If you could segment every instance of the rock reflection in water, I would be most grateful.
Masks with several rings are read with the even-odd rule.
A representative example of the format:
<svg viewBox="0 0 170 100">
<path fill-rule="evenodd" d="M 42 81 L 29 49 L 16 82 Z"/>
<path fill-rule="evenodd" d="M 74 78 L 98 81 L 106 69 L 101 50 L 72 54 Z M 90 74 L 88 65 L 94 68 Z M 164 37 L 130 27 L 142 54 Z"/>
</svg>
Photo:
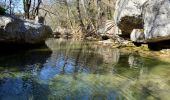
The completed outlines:
<svg viewBox="0 0 170 100">
<path fill-rule="evenodd" d="M 112 65 L 116 64 L 118 61 L 120 53 L 118 49 L 112 50 L 105 48 L 107 49 L 102 49 L 102 48 L 97 46 L 93 46 L 87 43 L 83 43 L 85 44 L 81 47 L 83 48 L 81 52 L 79 52 L 80 50 L 80 46 L 79 44 L 75 45 L 73 42 L 73 45 L 66 43 L 62 42 L 60 44 L 57 40 L 57 42 L 55 42 L 55 45 L 51 43 L 48 44 L 52 44 L 50 48 L 54 51 L 50 58 L 51 59 L 47 59 L 49 60 L 47 61 L 52 63 L 46 63 L 51 65 L 47 65 L 50 66 L 57 67 L 57 69 L 64 70 L 60 72 L 64 72 L 68 73 L 68 68 L 72 73 L 76 71 L 75 70 L 78 70 L 78 72 L 93 73 L 106 73 L 108 70 L 108 68 L 113 68 Z M 78 68 L 76 69 L 75 68 L 75 62 L 78 62 Z M 78 60 L 77 58 L 78 54 L 80 56 Z M 62 49 L 66 47 L 68 48 L 66 49 Z M 66 64 L 64 67 L 63 69 L 63 66 L 65 64 Z M 68 56 L 68 60 L 67 58 Z M 70 48 L 72 49 L 69 49 Z M 79 61 L 76 61 L 77 60 Z M 108 66 L 105 66 L 106 65 Z"/>
<path fill-rule="evenodd" d="M 163 99 L 167 100 L 165 95 L 169 94 L 170 87 L 169 82 L 170 78 L 168 69 L 170 65 L 169 63 L 163 62 L 156 59 L 145 58 L 134 54 L 125 54 L 119 51 L 119 49 L 114 49 L 104 48 L 99 46 L 92 43 L 74 43 L 69 41 L 65 42 L 56 40 L 50 40 L 46 43 L 52 51 L 52 53 L 48 53 L 46 49 L 40 49 L 32 50 L 28 52 L 4 57 L 0 57 L 0 100 L 11 100 L 11 98 L 21 100 L 35 99 L 36 100 L 77 100 L 104 100 L 120 100 L 124 99 L 131 100 L 140 99 L 144 97 L 149 98 L 159 99 Z"/>
</svg>

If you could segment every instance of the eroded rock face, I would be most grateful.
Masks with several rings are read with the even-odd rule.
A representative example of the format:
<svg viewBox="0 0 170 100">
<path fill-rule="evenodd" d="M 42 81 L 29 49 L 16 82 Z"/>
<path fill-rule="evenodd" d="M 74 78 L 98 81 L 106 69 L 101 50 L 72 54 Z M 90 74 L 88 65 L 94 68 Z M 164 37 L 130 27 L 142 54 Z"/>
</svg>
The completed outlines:
<svg viewBox="0 0 170 100">
<path fill-rule="evenodd" d="M 133 29 L 139 29 L 143 28 L 142 10 L 142 6 L 146 0 L 117 0 L 115 12 L 115 19 L 114 17 L 116 25 L 121 29 L 123 35 L 129 34 L 131 33 Z"/>
<path fill-rule="evenodd" d="M 144 31 L 145 37 L 148 42 L 154 42 L 164 40 L 169 40 L 170 38 L 170 1 L 168 0 L 149 0 L 144 6 L 143 15 L 143 19 L 145 24 L 144 25 Z"/>
<path fill-rule="evenodd" d="M 116 5 L 115 16 L 115 20 L 116 24 L 121 31 L 122 31 L 122 35 L 133 34 L 130 36 L 135 36 L 133 29 L 138 30 L 142 29 L 144 30 L 142 34 L 144 38 L 144 42 L 158 42 L 164 40 L 169 40 L 170 38 L 170 1 L 168 0 L 118 0 Z M 138 42 L 138 38 L 136 38 L 135 41 Z M 140 32 L 136 32 L 138 36 Z M 131 39 L 134 41 L 134 38 Z"/>
<path fill-rule="evenodd" d="M 51 33 L 52 35 L 52 31 L 50 27 L 42 24 L 43 23 L 37 23 L 29 21 L 26 21 L 9 16 L 5 15 L 0 15 L 0 42 L 4 42 L 8 43 L 10 42 L 17 43 L 21 43 L 21 44 L 25 43 L 34 44 L 44 42 L 50 35 Z"/>
</svg>

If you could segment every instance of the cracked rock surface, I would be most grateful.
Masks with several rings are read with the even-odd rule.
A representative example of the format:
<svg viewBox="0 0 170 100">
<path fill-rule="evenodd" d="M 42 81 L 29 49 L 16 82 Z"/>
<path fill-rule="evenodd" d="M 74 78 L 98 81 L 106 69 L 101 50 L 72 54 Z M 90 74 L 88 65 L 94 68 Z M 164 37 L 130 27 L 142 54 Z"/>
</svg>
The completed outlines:
<svg viewBox="0 0 170 100">
<path fill-rule="evenodd" d="M 50 35 L 51 33 L 52 35 L 52 31 L 50 27 L 42 24 L 41 23 L 37 23 L 32 21 L 27 21 L 16 18 L 11 16 L 5 15 L 0 15 L 0 42 L 10 43 L 10 42 L 14 43 L 25 44 L 23 43 L 35 44 L 44 42 Z"/>
<path fill-rule="evenodd" d="M 158 42 L 164 40 L 169 40 L 170 38 L 170 1 L 168 0 L 118 0 L 116 4 L 115 17 L 114 19 L 118 28 L 121 30 L 121 34 L 124 35 L 129 35 L 132 33 L 133 33 L 131 36 L 131 40 L 136 42 L 140 38 L 141 41 L 141 38 L 139 34 L 142 34 L 143 39 L 143 42 Z M 137 35 L 134 35 L 134 32 L 138 32 Z M 144 30 L 142 31 L 133 31 L 135 30 Z"/>
</svg>

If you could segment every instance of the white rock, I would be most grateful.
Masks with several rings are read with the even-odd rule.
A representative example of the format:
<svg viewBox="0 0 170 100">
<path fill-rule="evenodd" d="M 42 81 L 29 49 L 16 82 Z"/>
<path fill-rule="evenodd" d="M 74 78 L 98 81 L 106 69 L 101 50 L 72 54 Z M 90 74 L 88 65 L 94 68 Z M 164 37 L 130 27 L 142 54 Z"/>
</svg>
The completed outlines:
<svg viewBox="0 0 170 100">
<path fill-rule="evenodd" d="M 9 16 L 5 15 L 0 15 L 0 42 L 10 42 L 23 43 L 27 43 L 34 44 L 44 42 L 50 35 L 51 33 L 52 35 L 52 31 L 50 27 L 42 24 L 36 24 L 29 21 L 26 21 Z"/>
<path fill-rule="evenodd" d="M 169 40 L 170 38 L 170 1 L 168 0 L 117 0 L 116 6 L 115 17 L 114 19 L 118 28 L 122 31 L 122 35 L 127 35 L 132 33 L 131 37 L 132 36 L 134 36 L 134 29 L 143 29 L 144 31 L 144 38 L 145 42 L 158 42 L 164 40 Z M 138 41 L 137 37 L 135 41 Z M 139 35 L 138 32 L 137 35 Z"/>
</svg>

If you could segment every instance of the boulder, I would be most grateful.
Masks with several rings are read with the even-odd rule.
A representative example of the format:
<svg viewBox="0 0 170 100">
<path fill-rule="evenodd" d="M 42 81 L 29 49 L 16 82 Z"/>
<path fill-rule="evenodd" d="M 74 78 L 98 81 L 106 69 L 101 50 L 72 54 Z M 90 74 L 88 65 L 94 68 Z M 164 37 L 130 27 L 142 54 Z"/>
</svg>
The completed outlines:
<svg viewBox="0 0 170 100">
<path fill-rule="evenodd" d="M 156 42 L 164 40 L 169 40 L 170 38 L 170 1 L 168 0 L 149 0 L 149 1 L 145 3 L 143 13 L 144 19 L 143 17 L 144 23 L 144 31 L 145 37 L 147 42 Z"/>
<path fill-rule="evenodd" d="M 117 26 L 121 31 L 121 34 L 124 35 L 130 35 L 131 33 L 131 37 L 138 36 L 135 40 L 134 38 L 131 40 L 138 42 L 138 41 L 141 42 L 141 36 L 139 35 L 141 32 L 139 30 L 143 30 L 142 37 L 143 38 L 142 42 L 150 43 L 151 42 L 157 42 L 161 41 L 168 40 L 170 39 L 170 1 L 168 0 L 117 0 L 115 13 L 115 17 L 114 19 Z M 136 29 L 138 30 L 134 30 L 135 29 Z"/>
<path fill-rule="evenodd" d="M 115 28 L 116 28 L 115 24 L 113 20 L 106 20 L 104 26 L 98 29 L 97 32 L 102 38 L 104 40 L 110 39 L 114 39 L 117 38 L 117 34 L 115 34 Z"/>
<path fill-rule="evenodd" d="M 38 23 L 37 19 L 36 21 L 22 20 L 18 18 L 7 15 L 0 15 L 0 42 L 6 43 L 10 43 L 27 44 L 25 43 L 31 44 L 35 44 L 44 43 L 47 38 L 48 38 L 52 32 L 51 28 L 48 26 L 42 24 L 44 23 Z"/>
<path fill-rule="evenodd" d="M 143 29 L 134 29 L 131 34 L 130 37 L 131 41 L 134 42 L 141 42 L 139 43 L 145 42 L 144 37 L 145 39 L 144 34 L 144 33 Z"/>
</svg>

